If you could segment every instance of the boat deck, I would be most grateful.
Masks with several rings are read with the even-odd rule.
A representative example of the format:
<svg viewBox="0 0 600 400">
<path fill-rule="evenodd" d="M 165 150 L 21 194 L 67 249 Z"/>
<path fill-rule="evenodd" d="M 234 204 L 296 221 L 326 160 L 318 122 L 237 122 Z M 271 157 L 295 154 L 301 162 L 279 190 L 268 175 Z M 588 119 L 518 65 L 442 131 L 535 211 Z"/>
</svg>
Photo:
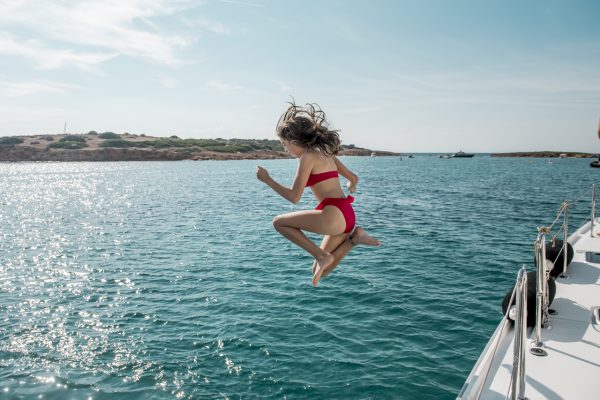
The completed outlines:
<svg viewBox="0 0 600 400">
<path fill-rule="evenodd" d="M 600 238 L 597 234 L 600 230 L 597 224 L 594 229 L 596 236 L 590 237 L 590 225 L 589 222 L 568 238 L 574 249 L 574 257 L 568 269 L 567 278 L 556 278 L 556 296 L 549 309 L 557 311 L 556 315 L 551 315 L 542 332 L 543 349 L 547 352 L 547 356 L 532 355 L 529 351 L 534 331 L 531 327 L 527 332 L 527 347 L 525 364 L 526 378 L 525 394 L 528 400 L 541 399 L 571 399 L 575 400 L 600 399 L 600 390 L 597 385 L 600 375 L 600 327 L 598 323 L 600 302 Z M 506 333 L 500 340 L 495 359 L 490 361 L 489 377 L 483 387 L 481 399 L 506 399 L 510 392 L 510 386 L 513 358 L 514 331 L 511 327 L 505 329 Z M 589 256 L 594 253 L 598 253 L 598 258 Z M 496 334 L 501 334 L 500 327 Z M 555 267 L 562 268 L 562 264 Z"/>
</svg>

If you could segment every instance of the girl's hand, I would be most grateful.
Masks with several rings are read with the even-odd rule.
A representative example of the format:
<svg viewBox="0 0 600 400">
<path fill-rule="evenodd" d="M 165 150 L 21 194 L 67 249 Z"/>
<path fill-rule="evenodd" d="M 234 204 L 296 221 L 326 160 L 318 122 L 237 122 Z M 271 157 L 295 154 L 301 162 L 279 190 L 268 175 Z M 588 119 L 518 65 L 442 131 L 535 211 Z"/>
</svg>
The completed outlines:
<svg viewBox="0 0 600 400">
<path fill-rule="evenodd" d="M 258 180 L 265 182 L 269 179 L 270 179 L 270 176 L 267 170 L 264 168 L 260 166 L 257 166 L 256 175 Z"/>
<path fill-rule="evenodd" d="M 359 179 L 357 175 L 353 180 L 348 181 L 346 185 L 350 193 L 354 193 L 356 190 L 356 186 L 358 182 Z"/>
</svg>

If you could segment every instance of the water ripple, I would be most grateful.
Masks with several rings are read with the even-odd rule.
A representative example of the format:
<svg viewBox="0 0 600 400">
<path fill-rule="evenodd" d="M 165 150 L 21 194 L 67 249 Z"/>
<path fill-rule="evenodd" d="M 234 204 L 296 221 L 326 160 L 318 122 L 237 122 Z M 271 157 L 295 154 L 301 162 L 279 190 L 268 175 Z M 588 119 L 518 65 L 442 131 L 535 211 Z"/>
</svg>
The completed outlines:
<svg viewBox="0 0 600 400">
<path fill-rule="evenodd" d="M 562 160 L 552 164 L 516 159 L 494 159 L 479 156 L 469 160 L 441 160 L 430 156 L 401 161 L 397 158 L 346 158 L 346 163 L 362 177 L 355 203 L 359 221 L 385 244 L 380 249 L 356 248 L 336 271 L 316 288 L 310 286 L 311 258 L 272 231 L 271 219 L 278 214 L 315 206 L 307 190 L 298 206 L 287 204 L 254 178 L 254 162 L 0 163 L 0 255 L 0 391 L 7 398 L 161 398 L 298 398 L 431 399 L 454 398 L 499 320 L 499 303 L 521 263 L 532 263 L 531 245 L 537 225 L 549 222 L 568 191 L 577 192 L 597 179 L 585 160 Z M 295 167 L 294 160 L 268 160 L 261 163 L 277 178 L 289 183 Z M 587 215 L 587 209 L 576 205 L 570 212 L 574 227 Z"/>
</svg>

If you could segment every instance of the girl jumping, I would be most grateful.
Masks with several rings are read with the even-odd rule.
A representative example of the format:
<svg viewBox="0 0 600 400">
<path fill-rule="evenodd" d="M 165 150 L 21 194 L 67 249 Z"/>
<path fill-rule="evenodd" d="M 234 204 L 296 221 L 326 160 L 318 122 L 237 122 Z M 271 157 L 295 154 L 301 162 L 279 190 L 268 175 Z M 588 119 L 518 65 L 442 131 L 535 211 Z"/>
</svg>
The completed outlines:
<svg viewBox="0 0 600 400">
<path fill-rule="evenodd" d="M 345 167 L 336 156 L 341 146 L 338 131 L 329 129 L 325 114 L 316 104 L 308 104 L 303 107 L 292 104 L 277 122 L 276 131 L 286 151 L 300 160 L 292 188 L 285 187 L 274 180 L 265 168 L 257 166 L 257 178 L 269 186 L 282 197 L 295 204 L 299 202 L 305 187 L 310 187 L 319 203 L 315 210 L 298 211 L 276 216 L 272 224 L 279 233 L 314 256 L 312 284 L 316 286 L 322 276 L 327 276 L 340 262 L 355 245 L 379 246 L 380 242 L 367 234 L 363 228 L 355 226 L 355 215 L 352 207 L 353 197 L 344 195 L 339 179 L 340 174 L 349 181 L 347 185 L 350 192 L 354 192 L 359 178 Z M 315 244 L 302 232 L 306 231 L 325 235 L 320 247 Z"/>
</svg>

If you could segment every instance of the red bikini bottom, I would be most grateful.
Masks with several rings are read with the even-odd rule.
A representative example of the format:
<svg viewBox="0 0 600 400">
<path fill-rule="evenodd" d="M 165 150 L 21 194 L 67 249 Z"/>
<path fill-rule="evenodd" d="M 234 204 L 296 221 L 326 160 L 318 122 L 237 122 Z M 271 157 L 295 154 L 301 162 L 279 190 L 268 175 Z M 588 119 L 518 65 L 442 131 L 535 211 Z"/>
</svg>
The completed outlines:
<svg viewBox="0 0 600 400">
<path fill-rule="evenodd" d="M 347 233 L 351 232 L 355 225 L 356 219 L 354 211 L 351 204 L 354 200 L 353 196 L 348 196 L 345 198 L 326 198 L 321 201 L 316 208 L 316 210 L 322 210 L 326 206 L 334 206 L 338 208 L 342 213 L 344 217 L 346 224 L 346 228 L 343 233 Z"/>
</svg>

